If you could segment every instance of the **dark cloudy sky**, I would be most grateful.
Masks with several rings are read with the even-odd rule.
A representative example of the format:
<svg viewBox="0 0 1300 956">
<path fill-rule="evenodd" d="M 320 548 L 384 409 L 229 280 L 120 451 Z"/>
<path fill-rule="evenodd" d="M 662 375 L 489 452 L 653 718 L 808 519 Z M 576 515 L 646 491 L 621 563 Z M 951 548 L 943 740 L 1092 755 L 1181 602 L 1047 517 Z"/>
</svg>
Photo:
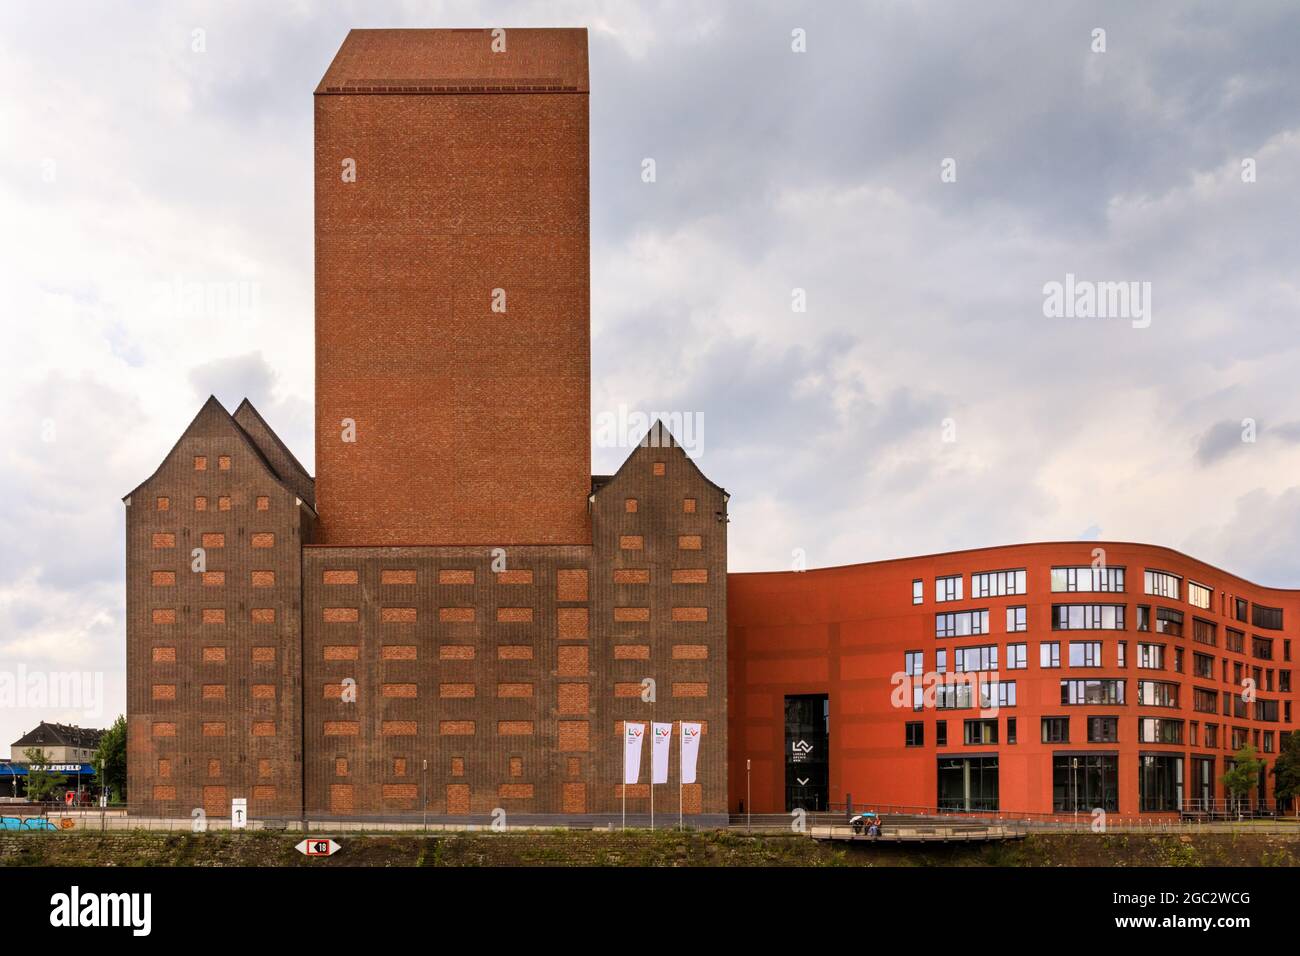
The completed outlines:
<svg viewBox="0 0 1300 956">
<path fill-rule="evenodd" d="M 151 472 L 210 391 L 232 407 L 248 394 L 306 464 L 312 461 L 312 91 L 349 27 L 588 26 L 591 60 L 593 415 L 619 408 L 700 415 L 704 428 L 697 457 L 706 474 L 732 491 L 732 568 L 786 568 L 796 547 L 816 566 L 1027 540 L 1097 538 L 1164 543 L 1268 585 L 1300 585 L 1300 295 L 1295 228 L 1300 219 L 1300 10 L 1290 3 L 712 2 L 621 3 L 237 2 L 69 3 L 10 0 L 0 33 L 0 295 L 5 325 L 0 391 L 8 411 L 0 469 L 0 671 L 94 669 L 106 674 L 105 717 L 0 706 L 0 748 L 41 717 L 104 723 L 123 708 L 123 507 L 118 499 Z M 1151 321 L 1045 318 L 1043 287 L 1070 274 L 1089 281 L 1151 283 Z M 210 311 L 158 293 L 168 285 L 234 286 L 257 298 Z M 593 447 L 593 471 L 613 470 L 627 449 Z M 657 182 L 640 181 L 645 157 L 656 159 Z M 793 289 L 806 290 L 807 312 L 791 311 Z M 806 30 L 806 53 L 792 52 L 792 30 Z M 946 158 L 956 160 L 956 182 L 940 181 Z M 1254 160 L 1256 182 L 1242 182 L 1242 160 Z M 193 52 L 193 30 L 205 30 L 206 52 Z M 1095 29 L 1105 29 L 1106 52 L 1093 52 Z"/>
</svg>

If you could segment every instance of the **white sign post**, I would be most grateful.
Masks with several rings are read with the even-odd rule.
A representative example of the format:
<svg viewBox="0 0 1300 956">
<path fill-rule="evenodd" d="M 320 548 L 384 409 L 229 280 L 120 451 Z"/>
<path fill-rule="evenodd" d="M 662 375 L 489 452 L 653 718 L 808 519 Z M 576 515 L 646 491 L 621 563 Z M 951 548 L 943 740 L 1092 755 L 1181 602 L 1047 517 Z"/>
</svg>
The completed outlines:
<svg viewBox="0 0 1300 956">
<path fill-rule="evenodd" d="M 246 828 L 247 818 L 247 798 L 232 798 L 231 823 L 232 829 L 242 829 Z"/>
</svg>

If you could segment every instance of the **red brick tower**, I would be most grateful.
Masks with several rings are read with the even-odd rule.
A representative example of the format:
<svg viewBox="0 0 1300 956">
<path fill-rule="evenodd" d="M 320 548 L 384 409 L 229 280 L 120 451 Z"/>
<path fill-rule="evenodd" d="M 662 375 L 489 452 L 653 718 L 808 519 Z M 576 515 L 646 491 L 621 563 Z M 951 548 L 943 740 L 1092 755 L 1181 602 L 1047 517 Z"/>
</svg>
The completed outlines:
<svg viewBox="0 0 1300 956">
<path fill-rule="evenodd" d="M 587 40 L 585 29 L 351 30 L 315 93 L 316 316 L 316 461 L 321 543 L 333 545 L 500 545 L 589 543 L 589 253 Z"/>
</svg>

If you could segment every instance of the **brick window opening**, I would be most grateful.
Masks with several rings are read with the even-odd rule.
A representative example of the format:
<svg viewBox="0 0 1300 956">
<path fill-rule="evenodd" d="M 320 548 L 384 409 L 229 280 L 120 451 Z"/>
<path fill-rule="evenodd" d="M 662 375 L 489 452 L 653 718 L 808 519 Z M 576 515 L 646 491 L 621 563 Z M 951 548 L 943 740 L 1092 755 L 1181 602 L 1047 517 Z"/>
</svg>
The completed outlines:
<svg viewBox="0 0 1300 956">
<path fill-rule="evenodd" d="M 452 776 L 464 776 L 464 759 L 461 757 L 453 757 L 451 761 L 451 767 L 450 772 Z"/>
<path fill-rule="evenodd" d="M 218 511 L 227 511 L 231 510 L 231 498 L 228 496 L 220 496 L 218 499 Z"/>
<path fill-rule="evenodd" d="M 345 758 L 336 758 L 335 763 L 335 775 L 339 777 L 347 777 L 349 774 L 349 769 L 348 760 Z"/>
<path fill-rule="evenodd" d="M 275 540 L 274 533 L 264 532 L 252 534 L 251 543 L 253 548 L 270 548 L 274 546 Z"/>
<path fill-rule="evenodd" d="M 268 496 L 258 496 L 256 499 L 256 510 L 261 511 L 268 511 L 270 507 L 270 500 Z"/>
<path fill-rule="evenodd" d="M 153 548 L 158 549 L 165 549 L 175 547 L 175 537 L 174 533 L 169 533 L 159 532 L 152 535 L 151 543 Z"/>
<path fill-rule="evenodd" d="M 215 549 L 224 548 L 225 544 L 225 538 L 224 533 L 211 532 L 209 533 L 203 533 L 201 540 L 202 546 L 206 549 Z"/>
<path fill-rule="evenodd" d="M 170 508 L 170 497 L 161 496 L 156 499 L 156 510 L 161 511 L 168 511 Z"/>
<path fill-rule="evenodd" d="M 405 757 L 395 757 L 393 763 L 393 774 L 400 777 L 406 775 L 407 767 L 407 762 Z"/>
<path fill-rule="evenodd" d="M 223 455 L 218 457 L 218 464 L 219 470 L 230 470 L 231 464 L 231 456 Z"/>
<path fill-rule="evenodd" d="M 509 764 L 509 772 L 511 777 L 521 777 L 523 774 L 523 762 L 521 757 L 510 757 Z"/>
<path fill-rule="evenodd" d="M 194 470 L 199 471 L 207 471 L 207 456 L 195 456 L 193 460 L 194 462 Z"/>
<path fill-rule="evenodd" d="M 634 498 L 629 498 L 625 500 L 625 511 L 629 513 L 636 513 L 638 510 L 638 500 Z"/>
<path fill-rule="evenodd" d="M 208 500 L 206 496 L 196 496 L 194 500 L 194 511 L 206 511 L 207 509 Z"/>
<path fill-rule="evenodd" d="M 663 476 L 665 473 L 665 463 L 661 461 L 657 461 L 653 463 L 653 475 L 658 476 Z"/>
<path fill-rule="evenodd" d="M 696 499 L 692 498 L 685 498 L 683 501 L 683 509 L 684 513 L 696 513 Z"/>
</svg>

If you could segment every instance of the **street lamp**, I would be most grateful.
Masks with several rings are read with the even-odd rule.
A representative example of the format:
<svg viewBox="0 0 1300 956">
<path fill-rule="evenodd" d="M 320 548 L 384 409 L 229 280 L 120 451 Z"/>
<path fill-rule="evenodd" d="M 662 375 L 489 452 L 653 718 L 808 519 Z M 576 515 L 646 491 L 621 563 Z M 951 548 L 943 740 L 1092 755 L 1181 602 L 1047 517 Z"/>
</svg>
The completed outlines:
<svg viewBox="0 0 1300 956">
<path fill-rule="evenodd" d="M 422 784 L 423 796 L 422 800 L 423 820 L 423 828 L 425 833 L 427 833 L 427 775 L 428 763 L 427 758 L 422 760 Z"/>
<path fill-rule="evenodd" d="M 1077 825 L 1078 801 L 1077 774 L 1078 762 L 1078 758 L 1071 758 L 1071 777 L 1073 792 L 1073 808 L 1075 825 Z"/>
</svg>

